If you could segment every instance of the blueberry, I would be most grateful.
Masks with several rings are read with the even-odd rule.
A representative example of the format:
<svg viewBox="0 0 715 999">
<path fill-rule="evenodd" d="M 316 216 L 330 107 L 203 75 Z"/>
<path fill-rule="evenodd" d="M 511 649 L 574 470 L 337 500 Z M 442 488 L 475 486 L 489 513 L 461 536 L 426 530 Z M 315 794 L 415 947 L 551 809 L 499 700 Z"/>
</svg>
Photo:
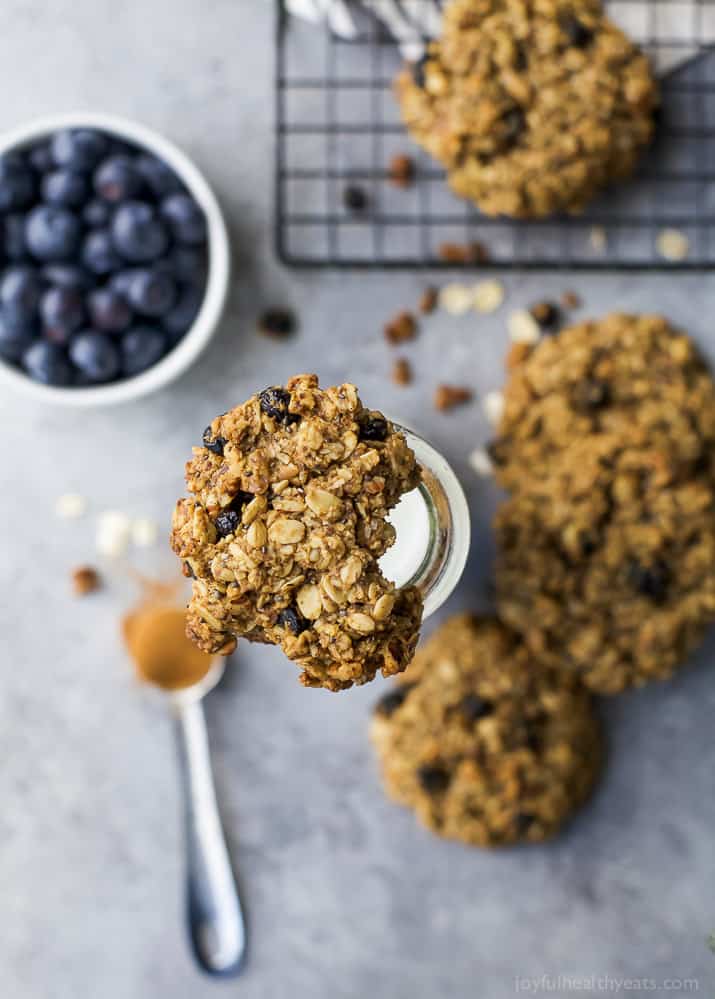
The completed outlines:
<svg viewBox="0 0 715 999">
<path fill-rule="evenodd" d="M 80 222 L 75 215 L 63 208 L 50 205 L 38 205 L 28 215 L 26 221 L 26 240 L 28 249 L 33 256 L 42 261 L 54 261 L 67 260 L 75 254 L 80 240 L 81 232 Z"/>
<path fill-rule="evenodd" d="M 161 215 L 168 225 L 175 240 L 180 244 L 192 246 L 201 245 L 206 242 L 206 219 L 204 213 L 194 199 L 185 193 L 177 193 L 167 196 L 161 203 Z"/>
<path fill-rule="evenodd" d="M 111 218 L 112 210 L 109 204 L 100 198 L 93 198 L 87 202 L 82 212 L 82 219 L 85 225 L 91 228 L 103 228 L 108 226 Z"/>
<path fill-rule="evenodd" d="M 208 272 L 208 260 L 205 248 L 199 248 L 184 246 L 175 246 L 161 262 L 161 266 L 167 268 L 182 283 L 203 287 L 205 284 Z"/>
<path fill-rule="evenodd" d="M 224 447 L 226 443 L 226 439 L 220 436 L 213 437 L 211 427 L 209 424 L 204 431 L 202 437 L 203 446 L 213 453 L 223 457 L 224 451 Z"/>
<path fill-rule="evenodd" d="M 593 32 L 576 17 L 570 13 L 560 17 L 560 26 L 567 38 L 570 45 L 579 48 L 586 48 L 593 41 Z"/>
<path fill-rule="evenodd" d="M 235 533 L 241 522 L 241 517 L 240 513 L 231 509 L 222 511 L 218 514 L 214 522 L 219 537 L 225 537 L 231 534 Z"/>
<path fill-rule="evenodd" d="M 417 778 L 422 788 L 429 794 L 437 794 L 443 792 L 447 787 L 449 783 L 449 775 L 445 769 L 438 765 L 423 765 L 417 769 Z"/>
<path fill-rule="evenodd" d="M 367 441 L 384 441 L 388 433 L 388 427 L 386 419 L 378 414 L 373 414 L 367 413 L 359 420 L 360 438 Z"/>
<path fill-rule="evenodd" d="M 133 328 L 122 336 L 121 347 L 124 373 L 129 376 L 135 375 L 154 365 L 163 355 L 166 349 L 166 341 L 164 335 L 156 328 L 144 326 Z"/>
<path fill-rule="evenodd" d="M 182 289 L 177 300 L 172 308 L 163 318 L 163 326 L 170 333 L 174 335 L 184 334 L 188 331 L 194 322 L 199 311 L 204 297 L 203 291 L 195 287 L 187 286 Z"/>
<path fill-rule="evenodd" d="M 85 176 L 70 170 L 62 169 L 46 174 L 43 178 L 41 184 L 41 193 L 44 200 L 51 204 L 66 207 L 78 207 L 87 199 L 88 187 Z"/>
<path fill-rule="evenodd" d="M 176 284 L 169 275 L 160 271 L 142 269 L 135 271 L 127 285 L 127 298 L 131 306 L 137 311 L 145 315 L 154 317 L 165 315 L 175 302 L 177 291 Z"/>
<path fill-rule="evenodd" d="M 72 367 L 67 358 L 65 350 L 61 346 L 45 341 L 37 341 L 29 346 L 22 355 L 22 363 L 25 370 L 31 378 L 46 385 L 65 386 L 70 385 L 73 380 L 73 374 Z"/>
<path fill-rule="evenodd" d="M 158 200 L 167 195 L 183 191 L 183 185 L 173 170 L 161 160 L 149 154 L 144 153 L 137 156 L 135 163 L 136 168 L 142 177 L 146 185 Z"/>
<path fill-rule="evenodd" d="M 113 333 L 122 332 L 129 327 L 132 320 L 132 311 L 124 298 L 110 287 L 101 287 L 93 290 L 87 297 L 86 303 L 92 327 L 101 331 Z"/>
<path fill-rule="evenodd" d="M 280 422 L 284 422 L 288 425 L 300 421 L 300 416 L 290 413 L 288 409 L 291 399 L 290 394 L 282 388 L 273 386 L 262 391 L 259 395 L 259 401 L 261 410 L 268 416 Z"/>
<path fill-rule="evenodd" d="M 81 257 L 82 263 L 86 269 L 97 275 L 106 275 L 118 269 L 121 265 L 121 260 L 116 251 L 112 237 L 108 229 L 95 229 L 87 234 L 83 242 L 81 250 Z"/>
<path fill-rule="evenodd" d="M 128 300 L 129 288 L 138 269 L 136 268 L 125 268 L 111 275 L 109 279 L 109 286 L 114 292 Z"/>
<path fill-rule="evenodd" d="M 87 171 L 92 170 L 106 153 L 109 145 L 107 137 L 99 132 L 89 129 L 67 129 L 55 133 L 51 141 L 51 151 L 53 159 L 56 165 L 80 171 Z"/>
<path fill-rule="evenodd" d="M 4 311 L 0 313 L 0 356 L 11 362 L 18 362 L 26 348 L 31 344 L 36 337 L 36 327 L 31 323 L 21 323 L 14 317 L 8 316 Z"/>
<path fill-rule="evenodd" d="M 310 622 L 302 618 L 294 609 L 289 607 L 279 611 L 277 619 L 277 626 L 290 631 L 295 637 L 311 627 Z"/>
<path fill-rule="evenodd" d="M 13 153 L 6 153 L 0 157 L 0 211 L 9 211 L 26 208 L 33 201 L 35 192 L 35 179 L 32 170 L 23 160 L 21 156 Z"/>
<path fill-rule="evenodd" d="M 25 236 L 25 215 L 18 213 L 10 213 L 2 216 L 2 238 L 1 242 L 2 252 L 8 261 L 18 261 L 25 258 L 27 251 Z"/>
<path fill-rule="evenodd" d="M 628 567 L 627 575 L 630 583 L 638 593 L 650 599 L 657 604 L 664 603 L 667 598 L 669 588 L 672 581 L 672 573 L 668 565 L 661 559 L 657 559 L 649 566 L 645 566 L 635 559 Z"/>
<path fill-rule="evenodd" d="M 46 338 L 56 343 L 67 344 L 72 333 L 79 329 L 84 319 L 84 310 L 82 296 L 78 290 L 58 287 L 51 287 L 44 294 L 40 303 L 40 313 L 43 325 L 43 331 Z"/>
<path fill-rule="evenodd" d="M 87 290 L 92 287 L 95 282 L 95 277 L 82 268 L 74 265 L 66 264 L 55 264 L 42 267 L 42 277 L 49 284 L 64 288 L 74 288 Z"/>
<path fill-rule="evenodd" d="M 27 159 L 32 168 L 39 174 L 44 174 L 52 171 L 55 165 L 49 142 L 43 142 L 33 147 L 27 154 Z"/>
<path fill-rule="evenodd" d="M 134 160 L 127 155 L 118 154 L 109 157 L 101 162 L 94 173 L 93 182 L 95 192 L 107 202 L 114 203 L 127 200 L 136 196 L 142 188 L 143 180 L 135 165 Z"/>
<path fill-rule="evenodd" d="M 0 280 L 0 303 L 7 312 L 12 312 L 13 316 L 23 320 L 32 320 L 36 315 L 43 289 L 43 282 L 38 272 L 33 267 L 17 265 L 6 270 Z"/>
<path fill-rule="evenodd" d="M 69 347 L 70 359 L 79 370 L 88 378 L 90 383 L 106 382 L 114 378 L 119 374 L 121 367 L 120 353 L 116 345 L 110 337 L 103 333 L 86 330 L 77 334 L 72 340 Z"/>
<path fill-rule="evenodd" d="M 116 250 L 129 262 L 147 262 L 157 259 L 165 253 L 169 244 L 169 234 L 154 207 L 142 201 L 128 201 L 118 206 L 112 221 L 111 231 Z"/>
</svg>

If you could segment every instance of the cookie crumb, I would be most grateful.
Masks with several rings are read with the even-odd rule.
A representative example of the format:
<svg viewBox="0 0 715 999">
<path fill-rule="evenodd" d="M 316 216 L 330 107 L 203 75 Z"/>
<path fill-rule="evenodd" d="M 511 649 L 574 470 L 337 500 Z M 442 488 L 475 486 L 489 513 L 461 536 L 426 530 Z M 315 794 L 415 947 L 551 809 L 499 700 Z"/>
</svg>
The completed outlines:
<svg viewBox="0 0 715 999">
<path fill-rule="evenodd" d="M 564 308 L 569 309 L 576 309 L 580 308 L 582 303 L 579 295 L 571 290 L 566 290 L 561 297 L 561 303 Z"/>
<path fill-rule="evenodd" d="M 413 378 L 411 366 L 406 358 L 397 358 L 394 363 L 391 376 L 393 383 L 400 386 L 405 386 L 410 384 Z"/>
<path fill-rule="evenodd" d="M 434 397 L 434 407 L 439 411 L 447 411 L 457 406 L 468 403 L 473 397 L 473 393 L 469 388 L 442 384 L 437 387 Z"/>
<path fill-rule="evenodd" d="M 474 471 L 481 477 L 487 478 L 492 476 L 493 472 L 493 466 L 487 450 L 483 447 L 479 447 L 472 451 L 468 458 L 469 464 Z"/>
<path fill-rule="evenodd" d="M 343 204 L 348 211 L 355 213 L 362 213 L 367 209 L 369 202 L 368 196 L 363 188 L 357 185 L 348 185 L 343 192 Z"/>
<path fill-rule="evenodd" d="M 535 344 L 540 338 L 541 334 L 541 330 L 539 325 L 532 313 L 526 310 L 516 310 L 510 314 L 508 322 L 508 329 L 510 338 L 514 343 Z"/>
<path fill-rule="evenodd" d="M 417 325 L 415 317 L 411 312 L 404 310 L 398 314 L 384 326 L 384 338 L 391 344 L 397 344 L 405 341 L 415 339 L 417 332 Z"/>
<path fill-rule="evenodd" d="M 438 253 L 439 258 L 445 262 L 452 263 L 485 263 L 488 259 L 488 252 L 483 244 L 477 241 L 465 244 L 450 242 L 443 243 L 439 246 Z"/>
<path fill-rule="evenodd" d="M 93 568 L 89 566 L 82 566 L 73 570 L 71 576 L 72 588 L 75 595 L 80 596 L 85 596 L 101 588 L 101 578 L 98 572 Z"/>
<path fill-rule="evenodd" d="M 490 313 L 495 311 L 503 304 L 505 293 L 503 285 L 498 280 L 488 280 L 478 283 L 474 288 L 474 306 L 477 311 L 481 313 Z"/>
<path fill-rule="evenodd" d="M 295 319 L 294 315 L 290 310 L 280 307 L 274 307 L 266 310 L 259 319 L 258 324 L 258 329 L 259 333 L 265 336 L 278 339 L 289 337 L 295 331 Z"/>
<path fill-rule="evenodd" d="M 64 519 L 76 519 L 81 517 L 85 514 L 87 507 L 87 503 L 85 498 L 79 494 L 73 493 L 67 493 L 58 497 L 55 503 L 55 512 L 58 517 Z"/>
<path fill-rule="evenodd" d="M 561 313 L 558 305 L 549 301 L 542 301 L 532 306 L 529 310 L 530 314 L 538 324 L 541 330 L 552 332 L 561 324 Z"/>
<path fill-rule="evenodd" d="M 607 249 L 607 234 L 605 228 L 601 226 L 593 226 L 590 231 L 589 236 L 589 242 L 592 249 L 598 253 L 605 253 Z"/>
<path fill-rule="evenodd" d="M 665 259 L 672 262 L 678 262 L 684 260 L 688 255 L 690 247 L 689 242 L 685 234 L 678 230 L 673 228 L 666 228 L 659 232 L 656 243 L 658 253 Z"/>
<path fill-rule="evenodd" d="M 127 515 L 119 511 L 107 511 L 99 515 L 97 523 L 97 530 L 95 542 L 96 548 L 99 554 L 112 558 L 117 558 L 124 554 L 129 544 L 131 529 L 131 521 Z"/>
<path fill-rule="evenodd" d="M 504 397 L 501 391 L 493 391 L 486 394 L 483 401 L 483 407 L 486 416 L 491 425 L 496 426 L 500 421 L 503 413 L 504 405 Z"/>
<path fill-rule="evenodd" d="M 415 167 L 414 160 L 406 154 L 398 154 L 393 156 L 390 162 L 388 172 L 388 177 L 390 181 L 394 186 L 402 188 L 408 188 L 413 184 L 415 175 Z"/>
<path fill-rule="evenodd" d="M 439 299 L 439 294 L 438 289 L 433 286 L 429 286 L 423 290 L 417 306 L 421 314 L 426 315 L 433 313 L 437 306 Z"/>
<path fill-rule="evenodd" d="M 448 314 L 457 316 L 466 314 L 473 306 L 474 300 L 474 294 L 472 289 L 460 283 L 455 282 L 446 285 L 439 291 L 439 303 L 441 308 L 445 310 Z"/>
<path fill-rule="evenodd" d="M 147 518 L 138 518 L 131 523 L 131 538 L 132 542 L 135 547 L 144 548 L 152 547 L 156 544 L 158 536 L 158 528 L 155 522 Z"/>
</svg>

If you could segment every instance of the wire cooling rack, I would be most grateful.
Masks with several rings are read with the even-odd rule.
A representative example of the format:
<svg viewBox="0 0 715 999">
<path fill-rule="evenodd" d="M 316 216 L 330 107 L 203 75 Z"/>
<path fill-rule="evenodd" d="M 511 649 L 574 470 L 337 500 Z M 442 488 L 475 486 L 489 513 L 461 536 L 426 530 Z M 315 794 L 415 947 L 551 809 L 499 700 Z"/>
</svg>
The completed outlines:
<svg viewBox="0 0 715 999">
<path fill-rule="evenodd" d="M 291 266 L 406 268 L 456 266 L 444 259 L 444 246 L 482 244 L 489 256 L 479 267 L 534 269 L 707 269 L 715 267 L 715 55 L 705 44 L 702 11 L 715 15 L 715 0 L 687 2 L 687 18 L 680 19 L 677 37 L 664 37 L 658 25 L 658 5 L 686 0 L 616 0 L 643 10 L 643 33 L 639 41 L 664 54 L 696 50 L 699 55 L 662 80 L 663 107 L 656 142 L 633 181 L 600 195 L 583 215 L 528 222 L 483 217 L 472 205 L 451 195 L 439 166 L 410 140 L 401 123 L 391 86 L 402 62 L 393 39 L 373 17 L 359 16 L 357 37 L 349 41 L 334 36 L 326 26 L 309 25 L 288 15 L 278 0 L 276 83 L 276 193 L 275 238 L 278 257 Z M 393 155 L 408 154 L 415 163 L 415 182 L 406 189 L 395 188 L 387 172 Z M 666 261 L 658 251 L 659 235 L 671 228 L 685 236 L 689 250 L 684 260 Z M 358 213 L 345 206 L 345 188 L 357 185 L 368 197 L 367 209 Z"/>
</svg>

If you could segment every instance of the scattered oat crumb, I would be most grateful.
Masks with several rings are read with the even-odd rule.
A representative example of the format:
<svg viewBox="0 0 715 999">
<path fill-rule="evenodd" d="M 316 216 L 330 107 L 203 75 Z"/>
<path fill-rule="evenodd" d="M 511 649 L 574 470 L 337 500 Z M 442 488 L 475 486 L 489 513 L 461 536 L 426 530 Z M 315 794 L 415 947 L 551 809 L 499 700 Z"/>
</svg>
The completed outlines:
<svg viewBox="0 0 715 999">
<path fill-rule="evenodd" d="M 540 339 L 541 333 L 540 326 L 532 314 L 526 310 L 516 310 L 510 314 L 508 322 L 508 328 L 510 339 L 515 343 L 534 344 Z"/>
<path fill-rule="evenodd" d="M 418 304 L 419 312 L 425 315 L 430 314 L 435 311 L 439 298 L 439 292 L 435 287 L 429 286 L 423 290 Z"/>
<path fill-rule="evenodd" d="M 537 322 L 541 330 L 553 331 L 561 324 L 561 313 L 558 305 L 549 301 L 542 301 L 532 306 L 529 310 L 530 314 Z"/>
<path fill-rule="evenodd" d="M 409 385 L 412 381 L 412 370 L 409 361 L 405 358 L 399 358 L 395 360 L 392 370 L 391 377 L 394 384 L 401 386 Z"/>
<path fill-rule="evenodd" d="M 97 571 L 93 568 L 88 566 L 82 566 L 72 570 L 71 579 L 73 592 L 78 596 L 84 596 L 101 588 L 101 578 Z"/>
<path fill-rule="evenodd" d="M 483 313 L 490 313 L 495 311 L 503 304 L 505 293 L 503 285 L 498 280 L 488 280 L 477 283 L 473 289 L 474 299 L 474 306 L 477 311 Z"/>
<path fill-rule="evenodd" d="M 502 416 L 504 405 L 504 395 L 499 391 L 493 391 L 486 394 L 483 401 L 483 405 L 484 411 L 489 422 L 495 427 L 500 421 Z"/>
<path fill-rule="evenodd" d="M 438 255 L 442 261 L 453 263 L 485 263 L 488 259 L 488 252 L 483 244 L 477 241 L 465 244 L 449 242 L 442 243 L 438 250 Z"/>
<path fill-rule="evenodd" d="M 58 497 L 55 504 L 55 512 L 57 516 L 63 519 L 75 519 L 84 515 L 87 508 L 87 503 L 85 498 L 79 494 L 73 493 L 67 493 Z"/>
<path fill-rule="evenodd" d="M 488 453 L 485 448 L 480 447 L 472 451 L 468 460 L 471 467 L 480 477 L 490 477 L 493 472 L 493 466 Z"/>
<path fill-rule="evenodd" d="M 414 339 L 417 332 L 417 324 L 414 315 L 407 311 L 402 311 L 386 324 L 384 328 L 384 335 L 387 341 L 392 344 L 397 344 L 405 341 Z"/>
<path fill-rule="evenodd" d="M 471 401 L 473 394 L 471 390 L 465 387 L 442 384 L 437 387 L 434 397 L 434 406 L 439 411 L 447 411 L 457 406 Z"/>
<path fill-rule="evenodd" d="M 474 296 L 473 289 L 460 283 L 455 282 L 446 285 L 439 291 L 439 303 L 441 308 L 451 315 L 461 315 L 465 314 L 473 307 L 474 301 Z"/>
<path fill-rule="evenodd" d="M 589 240 L 591 247 L 595 252 L 604 253 L 607 249 L 607 234 L 605 228 L 601 226 L 593 226 L 590 231 Z"/>
<path fill-rule="evenodd" d="M 510 371 L 517 367 L 528 357 L 531 352 L 532 345 L 525 343 L 520 343 L 512 343 L 507 353 L 505 364 L 507 370 Z"/>
<path fill-rule="evenodd" d="M 129 543 L 131 531 L 131 521 L 127 515 L 119 511 L 106 511 L 98 517 L 95 543 L 97 551 L 101 554 L 113 558 L 120 557 L 126 550 Z"/>
<path fill-rule="evenodd" d="M 660 255 L 665 259 L 674 262 L 682 261 L 688 256 L 689 250 L 689 242 L 685 234 L 676 229 L 670 228 L 666 228 L 659 232 L 656 243 L 657 249 Z"/>
<path fill-rule="evenodd" d="M 580 296 L 572 290 L 566 290 L 561 297 L 561 303 L 564 308 L 569 309 L 579 309 L 582 303 Z"/>
<path fill-rule="evenodd" d="M 131 539 L 134 546 L 141 548 L 147 548 L 155 545 L 158 537 L 158 528 L 155 522 L 147 518 L 138 518 L 131 523 Z"/>
<path fill-rule="evenodd" d="M 389 179 L 394 186 L 404 188 L 411 186 L 414 181 L 415 173 L 415 165 L 413 159 L 407 155 L 403 154 L 396 154 L 391 160 L 389 165 L 388 174 Z"/>
<path fill-rule="evenodd" d="M 294 332 L 296 324 L 294 314 L 288 309 L 280 307 L 274 307 L 266 310 L 259 319 L 258 324 L 258 332 L 265 336 L 279 339 L 288 337 Z"/>
</svg>

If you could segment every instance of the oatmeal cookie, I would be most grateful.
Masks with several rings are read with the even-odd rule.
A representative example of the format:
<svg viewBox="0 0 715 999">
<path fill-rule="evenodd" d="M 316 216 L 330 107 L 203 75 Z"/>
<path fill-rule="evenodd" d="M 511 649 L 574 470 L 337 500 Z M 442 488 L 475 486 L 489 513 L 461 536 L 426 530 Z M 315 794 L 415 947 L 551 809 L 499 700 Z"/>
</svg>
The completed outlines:
<svg viewBox="0 0 715 999">
<path fill-rule="evenodd" d="M 583 322 L 552 337 L 546 337 L 512 366 L 504 394 L 504 406 L 496 437 L 489 449 L 498 482 L 508 489 L 529 488 L 535 480 L 548 477 L 559 454 L 575 442 L 592 436 L 599 439 L 611 438 L 616 449 L 647 450 L 655 464 L 662 463 L 666 475 L 682 480 L 694 474 L 712 474 L 715 451 L 715 383 L 690 339 L 670 326 L 661 316 L 612 314 L 600 321 Z"/>
<path fill-rule="evenodd" d="M 381 414 L 364 408 L 352 384 L 321 390 L 316 375 L 294 376 L 285 387 L 270 387 L 212 422 L 187 467 L 187 485 L 192 497 L 179 500 L 174 515 L 171 542 L 194 586 L 188 610 L 188 635 L 206 652 L 230 652 L 238 637 L 277 645 L 302 669 L 301 683 L 337 691 L 372 680 L 379 669 L 385 676 L 402 671 L 412 659 L 421 623 L 422 599 L 416 588 L 398 589 L 381 574 L 377 561 L 395 541 L 395 531 L 385 518 L 404 493 L 416 487 L 421 473 L 403 435 Z"/>
<path fill-rule="evenodd" d="M 405 123 L 414 139 L 447 168 L 448 182 L 457 195 L 473 200 L 485 214 L 528 218 L 542 217 L 562 211 L 577 212 L 607 183 L 629 177 L 653 134 L 658 92 L 646 56 L 605 17 L 598 0 L 452 0 L 445 9 L 442 38 L 430 45 L 425 60 L 402 71 L 394 85 Z"/>
<path fill-rule="evenodd" d="M 409 670 L 376 705 L 370 733 L 379 757 L 384 783 L 389 797 L 415 810 L 419 819 L 437 834 L 485 847 L 544 840 L 554 835 L 565 820 L 587 799 L 601 768 L 601 732 L 588 695 L 573 674 L 535 668 L 529 652 L 513 632 L 494 619 L 460 615 L 447 620 L 419 650 Z"/>
<path fill-rule="evenodd" d="M 709 623 L 715 620 L 715 502 L 710 481 L 701 477 L 685 477 L 657 451 L 631 446 L 612 435 L 594 434 L 574 442 L 550 462 L 551 475 L 524 487 L 499 509 L 495 521 L 497 556 L 495 583 L 497 604 L 502 620 L 521 634 L 535 659 L 542 664 L 575 670 L 592 690 L 608 695 L 671 675 L 699 641 Z"/>
</svg>

